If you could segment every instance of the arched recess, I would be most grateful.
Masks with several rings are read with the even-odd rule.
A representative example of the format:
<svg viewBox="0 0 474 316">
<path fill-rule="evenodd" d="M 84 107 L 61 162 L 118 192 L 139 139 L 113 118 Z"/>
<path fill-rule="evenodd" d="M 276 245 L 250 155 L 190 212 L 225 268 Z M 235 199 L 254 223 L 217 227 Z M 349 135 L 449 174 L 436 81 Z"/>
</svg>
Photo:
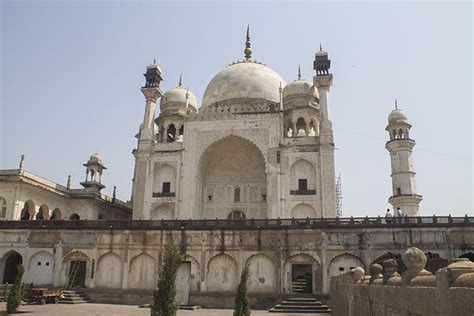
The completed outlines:
<svg viewBox="0 0 474 316">
<path fill-rule="evenodd" d="M 274 262 L 267 256 L 263 254 L 255 254 L 250 257 L 247 261 L 249 268 L 250 273 L 248 283 L 248 288 L 249 292 L 264 293 L 269 293 L 276 292 L 277 280 L 277 271 Z"/>
<path fill-rule="evenodd" d="M 3 284 L 7 283 L 11 284 L 14 283 L 16 277 L 18 264 L 19 265 L 23 263 L 23 259 L 21 255 L 17 251 L 11 250 L 4 254 L 0 261 L 0 272 L 2 277 L 1 279 Z"/>
<path fill-rule="evenodd" d="M 299 117 L 296 122 L 296 132 L 297 130 L 296 136 L 306 136 L 306 122 L 304 118 L 303 117 Z"/>
<path fill-rule="evenodd" d="M 80 216 L 76 213 L 74 213 L 70 215 L 69 218 L 71 220 L 80 220 Z"/>
<path fill-rule="evenodd" d="M 319 290 L 319 289 L 316 283 L 316 272 L 320 266 L 320 262 L 319 258 L 315 258 L 308 254 L 302 253 L 298 253 L 288 257 L 283 266 L 283 276 L 282 280 L 283 292 L 288 293 L 296 293 L 293 285 L 300 280 L 298 279 L 304 278 L 307 284 L 304 290 L 307 292 L 314 293 Z"/>
<path fill-rule="evenodd" d="M 157 206 L 155 209 L 153 209 L 150 215 L 151 219 L 154 220 L 162 220 L 160 219 L 169 220 L 174 219 L 174 214 L 169 205 L 163 205 L 165 204 Z"/>
<path fill-rule="evenodd" d="M 290 190 L 294 192 L 304 193 L 309 194 L 315 194 L 316 186 L 316 171 L 312 163 L 304 159 L 299 159 L 292 164 L 290 170 Z"/>
<path fill-rule="evenodd" d="M 196 177 L 196 209 L 202 209 L 201 217 L 227 219 L 228 210 L 235 209 L 245 209 L 253 211 L 246 213 L 247 217 L 264 218 L 267 214 L 267 201 L 262 197 L 267 195 L 267 183 L 266 164 L 264 156 L 258 147 L 250 141 L 241 137 L 231 135 L 212 143 L 203 153 L 198 162 Z M 235 189 L 239 187 L 239 198 L 235 200 Z"/>
<path fill-rule="evenodd" d="M 301 203 L 297 205 L 291 210 L 291 217 L 294 218 L 315 218 L 319 217 L 315 210 L 311 205 L 305 203 Z"/>
<path fill-rule="evenodd" d="M 365 266 L 362 260 L 358 257 L 352 254 L 348 253 L 344 253 L 337 256 L 333 258 L 330 262 L 328 266 L 328 273 L 330 277 L 339 273 L 344 272 L 357 267 L 362 267 L 365 271 Z"/>
<path fill-rule="evenodd" d="M 207 291 L 216 291 L 229 292 L 234 291 L 237 287 L 238 282 L 237 271 L 237 265 L 236 260 L 232 257 L 228 255 L 224 254 L 220 254 L 211 258 L 208 263 L 207 276 L 206 283 L 207 281 Z"/>
<path fill-rule="evenodd" d="M 55 208 L 53 211 L 50 219 L 53 220 L 61 220 L 62 218 L 62 213 L 60 209 L 59 208 Z"/>
<path fill-rule="evenodd" d="M 118 289 L 122 287 L 123 267 L 123 263 L 121 257 L 117 254 L 113 252 L 109 252 L 104 254 L 98 259 L 97 264 L 96 277 L 95 282 L 95 286 L 99 288 L 114 288 Z"/>
<path fill-rule="evenodd" d="M 20 214 L 20 220 L 32 220 L 35 214 L 35 205 L 33 201 L 31 200 L 29 200 L 24 203 L 24 206 Z"/>
<path fill-rule="evenodd" d="M 90 278 L 90 268 L 92 261 L 84 252 L 77 250 L 73 250 L 63 257 L 62 262 L 60 273 L 60 284 L 64 287 L 67 283 L 69 274 L 72 273 L 72 268 L 74 264 L 79 265 L 78 270 L 74 283 L 79 286 L 88 286 Z"/>
<path fill-rule="evenodd" d="M 38 220 L 46 220 L 50 218 L 49 213 L 49 208 L 46 204 L 42 204 L 44 205 L 41 205 L 37 214 L 36 215 L 35 219 Z"/>
<path fill-rule="evenodd" d="M 52 254 L 46 251 L 40 251 L 32 256 L 29 263 L 28 268 L 25 272 L 24 281 L 26 283 L 32 283 L 35 285 L 53 285 L 53 278 L 54 258 Z"/>
<path fill-rule="evenodd" d="M 164 194 L 176 193 L 176 172 L 175 168 L 168 164 L 155 163 L 154 174 L 153 189 L 153 193 Z"/>
<path fill-rule="evenodd" d="M 130 262 L 128 277 L 128 287 L 132 289 L 152 289 L 156 287 L 157 277 L 157 264 L 156 259 L 147 253 L 140 253 L 140 254 L 132 258 Z"/>
</svg>

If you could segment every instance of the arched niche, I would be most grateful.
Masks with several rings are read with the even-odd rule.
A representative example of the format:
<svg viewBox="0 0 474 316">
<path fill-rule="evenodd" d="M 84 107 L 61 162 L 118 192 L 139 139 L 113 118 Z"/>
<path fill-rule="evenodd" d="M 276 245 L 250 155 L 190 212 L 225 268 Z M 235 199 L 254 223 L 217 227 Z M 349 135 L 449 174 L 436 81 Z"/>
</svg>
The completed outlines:
<svg viewBox="0 0 474 316">
<path fill-rule="evenodd" d="M 155 163 L 154 174 L 153 189 L 153 193 L 163 194 L 176 193 L 176 172 L 175 168 L 168 164 Z"/>
<path fill-rule="evenodd" d="M 155 258 L 150 255 L 146 253 L 141 253 L 131 259 L 129 267 L 128 280 L 128 287 L 132 289 L 153 289 L 156 287 L 157 277 L 157 263 Z"/>
<path fill-rule="evenodd" d="M 238 283 L 237 268 L 237 264 L 234 258 L 228 255 L 224 254 L 220 254 L 211 258 L 208 264 L 206 283 L 207 283 L 207 291 L 226 292 L 232 292 L 236 290 Z"/>
<path fill-rule="evenodd" d="M 32 283 L 36 286 L 37 285 L 53 285 L 53 280 L 54 258 L 52 254 L 46 251 L 41 251 L 36 253 L 31 257 L 27 270 L 25 271 L 24 282 L 30 284 L 28 283 Z"/>
<path fill-rule="evenodd" d="M 50 217 L 49 212 L 49 208 L 46 204 L 42 204 L 44 205 L 41 205 L 35 218 L 37 220 L 48 220 Z"/>
<path fill-rule="evenodd" d="M 255 254 L 246 261 L 249 268 L 250 275 L 249 273 L 248 288 L 249 292 L 264 293 L 271 293 L 276 292 L 277 280 L 277 272 L 276 267 L 274 263 L 268 256 L 261 254 Z"/>
<path fill-rule="evenodd" d="M 97 262 L 96 276 L 95 283 L 95 287 L 100 288 L 112 288 L 117 289 L 121 288 L 122 284 L 123 270 L 123 264 L 122 260 L 119 255 L 113 252 L 108 252 L 100 257 Z"/>
<path fill-rule="evenodd" d="M 297 205 L 291 210 L 291 217 L 294 218 L 315 218 L 319 217 L 315 210 L 311 205 L 305 203 L 301 203 Z"/>
<path fill-rule="evenodd" d="M 170 220 L 174 219 L 174 215 L 172 210 L 170 206 L 168 205 L 164 205 L 164 204 L 156 207 L 151 211 L 150 218 L 153 220 L 159 220 L 163 219 L 166 220 Z"/>
<path fill-rule="evenodd" d="M 299 159 L 292 164 L 290 170 L 290 192 L 296 192 L 308 194 L 315 194 L 316 186 L 316 171 L 312 163 L 304 159 Z"/>
<path fill-rule="evenodd" d="M 365 265 L 362 260 L 358 257 L 352 254 L 345 253 L 337 256 L 333 258 L 330 262 L 328 266 L 328 272 L 329 276 L 333 276 L 339 273 L 349 271 L 349 270 L 358 267 L 362 267 L 365 271 Z"/>
</svg>

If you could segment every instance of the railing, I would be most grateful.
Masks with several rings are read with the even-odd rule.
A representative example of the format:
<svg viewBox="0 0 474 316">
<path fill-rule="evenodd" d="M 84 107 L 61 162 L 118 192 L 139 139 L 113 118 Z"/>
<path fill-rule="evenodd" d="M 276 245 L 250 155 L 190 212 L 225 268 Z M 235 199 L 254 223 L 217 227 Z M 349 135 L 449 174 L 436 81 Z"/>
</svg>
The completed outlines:
<svg viewBox="0 0 474 316">
<path fill-rule="evenodd" d="M 124 230 L 270 230 L 293 229 L 327 229 L 350 228 L 385 228 L 454 227 L 474 227 L 474 217 L 466 216 L 464 217 L 438 216 L 424 217 L 405 217 L 400 220 L 394 217 L 392 223 L 387 223 L 384 218 L 378 217 L 323 218 L 289 219 L 237 219 L 233 220 L 227 219 L 207 219 L 187 220 L 183 219 L 169 220 L 41 220 L 19 221 L 0 221 L 0 229 L 82 229 L 105 230 L 109 229 Z"/>
</svg>

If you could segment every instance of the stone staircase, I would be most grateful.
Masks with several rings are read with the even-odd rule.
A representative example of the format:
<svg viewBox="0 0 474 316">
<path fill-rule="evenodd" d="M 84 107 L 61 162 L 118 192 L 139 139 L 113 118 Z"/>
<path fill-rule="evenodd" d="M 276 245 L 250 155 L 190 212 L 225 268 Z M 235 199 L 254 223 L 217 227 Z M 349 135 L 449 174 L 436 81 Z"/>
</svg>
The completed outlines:
<svg viewBox="0 0 474 316">
<path fill-rule="evenodd" d="M 64 290 L 63 292 L 62 290 L 62 298 L 60 298 L 59 303 L 66 304 L 79 304 L 86 303 L 88 302 L 88 298 L 83 294 L 79 292 L 73 290 L 69 290 L 69 291 Z"/>
<path fill-rule="evenodd" d="M 308 285 L 308 280 L 305 278 L 302 277 L 298 278 L 292 282 L 292 293 L 304 293 L 307 291 L 305 291 Z"/>
<path fill-rule="evenodd" d="M 329 309 L 327 305 L 323 305 L 322 303 L 318 301 L 314 298 L 288 298 L 287 300 L 283 300 L 280 304 L 278 304 L 267 312 L 274 313 L 293 313 L 308 314 L 321 313 L 330 314 L 332 309 Z"/>
</svg>

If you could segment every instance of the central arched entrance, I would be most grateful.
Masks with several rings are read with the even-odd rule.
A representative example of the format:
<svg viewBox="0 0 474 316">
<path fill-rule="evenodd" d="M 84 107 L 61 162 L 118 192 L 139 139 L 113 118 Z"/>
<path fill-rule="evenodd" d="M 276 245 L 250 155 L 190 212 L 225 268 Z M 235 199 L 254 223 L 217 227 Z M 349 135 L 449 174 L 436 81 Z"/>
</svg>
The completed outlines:
<svg viewBox="0 0 474 316">
<path fill-rule="evenodd" d="M 11 284 L 14 283 L 17 273 L 17 269 L 20 264 L 22 264 L 22 257 L 19 253 L 15 251 L 12 251 L 6 254 L 5 254 L 2 260 L 4 263 L 4 265 L 3 284 L 7 283 Z"/>
<path fill-rule="evenodd" d="M 197 205 L 201 218 L 214 218 L 227 219 L 231 213 L 237 209 L 242 212 L 242 218 L 263 218 L 267 216 L 267 177 L 265 169 L 265 160 L 259 148 L 251 142 L 243 138 L 231 135 L 214 143 L 206 149 L 199 162 L 197 176 Z"/>
</svg>

